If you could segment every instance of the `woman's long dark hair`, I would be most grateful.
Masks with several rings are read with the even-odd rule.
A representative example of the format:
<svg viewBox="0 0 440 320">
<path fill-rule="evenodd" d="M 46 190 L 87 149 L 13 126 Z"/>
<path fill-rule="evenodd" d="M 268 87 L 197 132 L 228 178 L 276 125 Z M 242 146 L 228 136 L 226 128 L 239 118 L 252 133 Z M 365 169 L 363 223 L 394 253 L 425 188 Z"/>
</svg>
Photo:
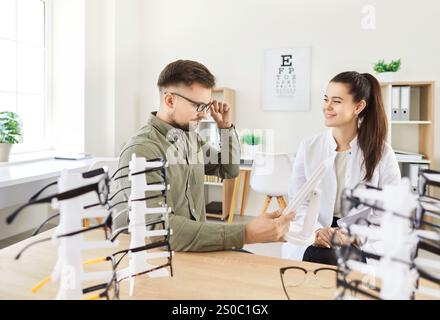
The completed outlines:
<svg viewBox="0 0 440 320">
<path fill-rule="evenodd" d="M 359 114 L 360 124 L 358 131 L 358 144 L 363 152 L 364 158 L 364 163 L 366 170 L 364 181 L 370 181 L 373 175 L 374 171 L 382 156 L 388 128 L 387 123 L 387 117 L 384 108 L 381 89 L 379 82 L 374 76 L 368 73 L 361 74 L 354 71 L 339 73 L 330 82 L 348 84 L 350 93 L 353 97 L 354 102 L 358 103 L 362 100 L 366 100 L 366 106 L 363 111 Z"/>
</svg>

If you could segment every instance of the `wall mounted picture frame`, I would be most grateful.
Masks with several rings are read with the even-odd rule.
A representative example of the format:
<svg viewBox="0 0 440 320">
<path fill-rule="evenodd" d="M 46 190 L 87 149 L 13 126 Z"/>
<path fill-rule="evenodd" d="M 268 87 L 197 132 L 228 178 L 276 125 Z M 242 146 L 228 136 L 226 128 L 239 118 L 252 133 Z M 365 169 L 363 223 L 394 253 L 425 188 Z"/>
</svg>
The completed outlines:
<svg viewBox="0 0 440 320">
<path fill-rule="evenodd" d="M 264 50 L 263 94 L 262 97 L 262 106 L 265 111 L 310 111 L 310 82 L 311 60 L 311 47 L 298 47 L 296 48 L 284 48 L 268 49 Z"/>
</svg>

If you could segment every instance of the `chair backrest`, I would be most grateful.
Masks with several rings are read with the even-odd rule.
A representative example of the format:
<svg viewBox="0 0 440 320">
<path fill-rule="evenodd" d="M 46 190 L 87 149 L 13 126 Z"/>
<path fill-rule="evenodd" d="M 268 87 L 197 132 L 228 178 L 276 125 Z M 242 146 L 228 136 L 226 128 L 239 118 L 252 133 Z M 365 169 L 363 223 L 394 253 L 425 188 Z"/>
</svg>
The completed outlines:
<svg viewBox="0 0 440 320">
<path fill-rule="evenodd" d="M 292 169 L 292 160 L 290 154 L 278 153 L 267 153 L 259 152 L 255 154 L 251 173 L 250 182 L 251 188 L 256 192 L 271 196 L 278 196 L 287 195 L 289 182 Z"/>
</svg>

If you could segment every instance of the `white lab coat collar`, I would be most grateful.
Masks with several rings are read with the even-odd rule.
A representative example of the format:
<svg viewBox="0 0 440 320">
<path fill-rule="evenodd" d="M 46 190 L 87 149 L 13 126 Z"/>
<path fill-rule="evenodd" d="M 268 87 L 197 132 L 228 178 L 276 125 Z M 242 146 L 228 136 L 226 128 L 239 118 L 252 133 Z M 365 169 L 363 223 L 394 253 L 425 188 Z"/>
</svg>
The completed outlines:
<svg viewBox="0 0 440 320">
<path fill-rule="evenodd" d="M 327 135 L 329 142 L 331 150 L 336 152 L 337 147 L 337 143 L 333 135 L 333 129 L 331 128 L 330 127 L 327 131 Z M 351 149 L 352 148 L 358 148 L 358 135 L 356 135 L 353 140 L 349 143 Z"/>
</svg>

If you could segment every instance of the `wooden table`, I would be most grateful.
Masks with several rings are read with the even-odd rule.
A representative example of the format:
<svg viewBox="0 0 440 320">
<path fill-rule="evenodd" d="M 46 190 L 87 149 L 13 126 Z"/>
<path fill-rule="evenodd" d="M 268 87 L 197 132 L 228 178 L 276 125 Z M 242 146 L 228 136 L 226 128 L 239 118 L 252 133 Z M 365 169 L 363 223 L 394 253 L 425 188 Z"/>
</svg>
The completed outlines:
<svg viewBox="0 0 440 320">
<path fill-rule="evenodd" d="M 142 276 L 136 278 L 135 294 L 132 298 L 128 296 L 128 281 L 123 282 L 121 286 L 121 299 L 269 299 L 286 299 L 280 280 L 279 268 L 284 266 L 297 265 L 313 268 L 320 266 L 311 263 L 299 262 L 230 251 L 204 253 L 175 253 L 173 258 L 174 278 L 150 278 Z M 58 283 L 52 283 L 48 284 L 35 294 L 30 291 L 31 287 L 50 274 L 56 260 L 56 249 L 48 242 L 39 244 L 26 251 L 18 262 L 13 258 L 21 248 L 31 241 L 40 238 L 50 236 L 52 229 L 35 237 L 0 250 L 0 299 L 54 299 L 58 290 Z M 317 284 L 313 282 L 303 286 L 298 294 L 298 298 L 307 299 L 331 299 L 334 291 L 321 290 Z M 101 249 L 93 252 L 83 251 L 83 260 L 95 258 L 117 250 Z M 87 240 L 98 240 L 103 235 L 101 230 L 87 234 Z M 120 249 L 127 248 L 129 235 L 120 235 Z M 108 270 L 109 265 L 95 265 L 92 271 L 103 270 Z"/>
<path fill-rule="evenodd" d="M 144 275 L 136 278 L 135 293 L 133 297 L 128 297 L 128 281 L 123 282 L 121 286 L 121 299 L 188 299 L 195 300 L 206 299 L 219 300 L 230 299 L 234 300 L 245 299 L 286 299 L 281 283 L 279 269 L 286 266 L 301 266 L 307 269 L 314 269 L 324 265 L 275 258 L 230 251 L 204 253 L 176 253 L 173 259 L 174 277 L 160 278 L 150 278 Z M 31 241 L 41 238 L 50 236 L 52 229 L 31 239 L 25 240 L 7 248 L 0 250 L 0 299 L 54 299 L 58 290 L 58 283 L 52 283 L 48 284 L 35 294 L 30 291 L 32 287 L 51 272 L 56 260 L 56 249 L 48 242 L 37 245 L 24 253 L 21 259 L 17 261 L 13 258 L 21 248 Z M 293 299 L 334 299 L 335 289 L 324 289 L 310 276 L 305 283 L 299 287 Z M 93 252 L 83 251 L 83 260 L 96 258 L 113 252 L 117 249 L 101 249 Z M 102 240 L 102 230 L 87 233 L 86 240 Z M 129 235 L 120 235 L 120 249 L 128 248 Z M 97 265 L 87 271 L 109 270 L 109 265 Z"/>
</svg>

